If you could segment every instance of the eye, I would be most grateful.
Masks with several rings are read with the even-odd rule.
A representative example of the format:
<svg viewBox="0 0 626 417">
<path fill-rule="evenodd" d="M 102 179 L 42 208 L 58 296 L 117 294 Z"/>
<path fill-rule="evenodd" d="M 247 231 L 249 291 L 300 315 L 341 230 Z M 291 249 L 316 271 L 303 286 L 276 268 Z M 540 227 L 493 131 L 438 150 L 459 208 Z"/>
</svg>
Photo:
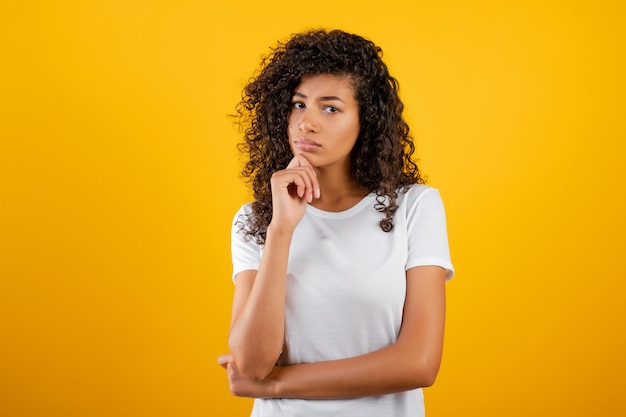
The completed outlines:
<svg viewBox="0 0 626 417">
<path fill-rule="evenodd" d="M 293 103 L 292 101 L 292 107 L 295 109 L 301 109 L 305 108 L 305 106 L 303 102 L 298 101 L 294 101 Z"/>
<path fill-rule="evenodd" d="M 340 111 L 339 109 L 333 106 L 324 106 L 323 110 L 326 112 L 331 113 L 335 113 Z"/>
</svg>

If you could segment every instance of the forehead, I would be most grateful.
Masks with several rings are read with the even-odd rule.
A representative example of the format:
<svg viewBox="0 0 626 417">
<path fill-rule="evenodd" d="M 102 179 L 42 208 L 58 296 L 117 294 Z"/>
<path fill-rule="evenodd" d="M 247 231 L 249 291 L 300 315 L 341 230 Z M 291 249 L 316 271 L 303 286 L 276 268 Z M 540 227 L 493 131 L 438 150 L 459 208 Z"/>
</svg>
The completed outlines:
<svg viewBox="0 0 626 417">
<path fill-rule="evenodd" d="M 295 92 L 307 95 L 315 93 L 324 94 L 333 91 L 336 95 L 340 93 L 354 97 L 354 89 L 351 77 L 349 76 L 341 76 L 330 74 L 318 74 L 314 75 L 304 75 L 301 79 L 299 85 L 295 88 Z"/>
</svg>

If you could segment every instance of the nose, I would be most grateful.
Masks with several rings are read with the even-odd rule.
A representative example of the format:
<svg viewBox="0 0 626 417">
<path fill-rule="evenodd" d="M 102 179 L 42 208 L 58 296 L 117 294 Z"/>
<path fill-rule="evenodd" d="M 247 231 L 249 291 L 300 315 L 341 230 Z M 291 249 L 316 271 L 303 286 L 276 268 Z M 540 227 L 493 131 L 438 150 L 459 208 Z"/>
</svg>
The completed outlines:
<svg viewBox="0 0 626 417">
<path fill-rule="evenodd" d="M 319 123 L 317 119 L 312 115 L 310 111 L 306 112 L 303 112 L 300 119 L 297 124 L 298 131 L 306 132 L 319 132 Z"/>
</svg>

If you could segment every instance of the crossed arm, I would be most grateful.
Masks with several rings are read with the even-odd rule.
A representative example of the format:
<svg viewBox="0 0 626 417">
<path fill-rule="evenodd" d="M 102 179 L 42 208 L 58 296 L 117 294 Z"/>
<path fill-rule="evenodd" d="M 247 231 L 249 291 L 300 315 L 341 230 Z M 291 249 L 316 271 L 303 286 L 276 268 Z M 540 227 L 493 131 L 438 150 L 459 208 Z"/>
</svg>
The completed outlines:
<svg viewBox="0 0 626 417">
<path fill-rule="evenodd" d="M 276 326 L 268 332 L 267 311 L 260 310 L 261 314 L 245 313 L 254 301 L 258 275 L 257 271 L 247 271 L 238 275 L 233 308 L 233 326 L 230 339 L 231 354 L 222 356 L 217 360 L 227 370 L 231 391 L 234 395 L 259 398 L 291 398 L 314 399 L 349 398 L 392 393 L 432 385 L 439 370 L 442 352 L 445 315 L 445 270 L 437 266 L 420 266 L 407 270 L 407 286 L 402 325 L 397 341 L 391 345 L 376 351 L 356 357 L 324 362 L 285 366 L 274 366 L 281 350 L 284 333 L 284 315 L 284 293 L 274 291 L 275 300 L 282 300 L 282 312 L 275 315 L 283 321 L 275 321 Z"/>
</svg>

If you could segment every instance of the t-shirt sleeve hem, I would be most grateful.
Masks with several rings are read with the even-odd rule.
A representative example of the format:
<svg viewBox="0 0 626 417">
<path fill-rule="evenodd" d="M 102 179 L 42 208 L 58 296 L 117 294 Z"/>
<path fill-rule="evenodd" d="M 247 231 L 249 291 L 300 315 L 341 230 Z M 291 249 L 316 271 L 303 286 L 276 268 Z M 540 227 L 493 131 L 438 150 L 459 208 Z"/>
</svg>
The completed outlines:
<svg viewBox="0 0 626 417">
<path fill-rule="evenodd" d="M 234 284 L 236 284 L 236 277 L 239 273 L 250 270 L 258 270 L 258 265 L 254 265 L 250 264 L 251 265 L 240 265 L 235 269 L 233 270 L 232 277 L 231 277 Z"/>
<path fill-rule="evenodd" d="M 408 261 L 406 265 L 405 270 L 415 267 L 420 266 L 438 266 L 444 268 L 446 272 L 445 279 L 447 281 L 453 278 L 455 272 L 453 267 L 450 261 L 442 258 L 432 257 L 425 258 L 420 258 Z"/>
</svg>

